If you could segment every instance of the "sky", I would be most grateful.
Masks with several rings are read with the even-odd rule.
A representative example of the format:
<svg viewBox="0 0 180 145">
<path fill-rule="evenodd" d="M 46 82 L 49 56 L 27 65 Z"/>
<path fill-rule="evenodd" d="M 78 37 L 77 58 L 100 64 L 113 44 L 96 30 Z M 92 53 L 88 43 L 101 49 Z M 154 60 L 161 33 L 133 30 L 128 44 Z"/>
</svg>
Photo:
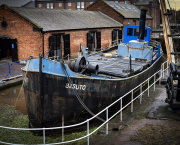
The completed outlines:
<svg viewBox="0 0 180 145">
<path fill-rule="evenodd" d="M 21 6 L 25 4 L 30 1 L 32 0 L 0 0 L 0 6 L 2 4 L 6 4 L 10 6 L 20 7 Z M 176 8 L 176 10 L 179 10 L 180 8 L 180 0 L 169 0 L 170 4 L 170 5 L 172 8 Z M 166 1 L 168 0 L 164 0 Z"/>
<path fill-rule="evenodd" d="M 170 6 L 175 9 L 175 7 L 177 11 L 178 10 L 180 9 L 180 0 L 169 0 Z M 167 1 L 168 0 L 166 0 L 166 1 Z"/>
</svg>

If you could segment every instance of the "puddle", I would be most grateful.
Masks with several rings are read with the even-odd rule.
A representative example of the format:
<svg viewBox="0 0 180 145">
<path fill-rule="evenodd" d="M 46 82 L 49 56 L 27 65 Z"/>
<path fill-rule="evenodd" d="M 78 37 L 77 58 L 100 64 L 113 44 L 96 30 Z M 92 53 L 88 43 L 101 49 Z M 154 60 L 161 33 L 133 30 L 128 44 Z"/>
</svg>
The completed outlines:
<svg viewBox="0 0 180 145">
<path fill-rule="evenodd" d="M 16 110 L 20 111 L 22 114 L 27 115 L 27 111 L 25 99 L 24 94 L 24 92 L 23 87 L 20 94 L 20 96 L 19 93 L 22 85 L 16 85 L 18 86 L 11 87 L 7 89 L 3 90 L 0 91 L 0 103 L 3 104 L 13 105 L 11 106 L 15 105 L 16 102 Z M 18 94 L 19 95 L 19 99 L 18 96 Z M 16 101 L 17 98 L 17 103 Z"/>
</svg>

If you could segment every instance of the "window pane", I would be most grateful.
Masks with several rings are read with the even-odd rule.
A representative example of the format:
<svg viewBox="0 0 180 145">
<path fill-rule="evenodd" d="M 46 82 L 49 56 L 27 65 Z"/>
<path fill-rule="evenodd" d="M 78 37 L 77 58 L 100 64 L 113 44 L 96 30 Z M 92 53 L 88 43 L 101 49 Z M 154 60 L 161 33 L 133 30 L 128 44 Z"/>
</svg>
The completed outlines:
<svg viewBox="0 0 180 145">
<path fill-rule="evenodd" d="M 51 3 L 51 9 L 53 9 L 53 3 Z"/>
<path fill-rule="evenodd" d="M 69 1 L 68 6 L 71 6 L 71 2 L 70 3 Z"/>
<path fill-rule="evenodd" d="M 127 31 L 127 36 L 132 36 L 133 34 L 133 28 L 128 28 Z"/>
<path fill-rule="evenodd" d="M 81 8 L 80 7 L 80 2 L 77 2 L 77 9 Z"/>
<path fill-rule="evenodd" d="M 81 8 L 84 9 L 84 2 L 81 2 Z"/>
<path fill-rule="evenodd" d="M 125 4 L 128 4 L 128 1 L 125 1 Z"/>
<path fill-rule="evenodd" d="M 139 36 L 139 29 L 135 29 L 134 32 L 134 36 Z"/>
<path fill-rule="evenodd" d="M 90 2 L 91 5 L 93 2 Z"/>
<path fill-rule="evenodd" d="M 115 1 L 115 3 L 118 3 L 118 1 Z"/>
<path fill-rule="evenodd" d="M 145 29 L 145 32 L 144 37 L 147 37 L 147 29 Z"/>
<path fill-rule="evenodd" d="M 62 7 L 62 3 L 59 3 L 59 7 Z"/>
<path fill-rule="evenodd" d="M 47 3 L 47 7 L 49 10 L 49 3 Z"/>
</svg>

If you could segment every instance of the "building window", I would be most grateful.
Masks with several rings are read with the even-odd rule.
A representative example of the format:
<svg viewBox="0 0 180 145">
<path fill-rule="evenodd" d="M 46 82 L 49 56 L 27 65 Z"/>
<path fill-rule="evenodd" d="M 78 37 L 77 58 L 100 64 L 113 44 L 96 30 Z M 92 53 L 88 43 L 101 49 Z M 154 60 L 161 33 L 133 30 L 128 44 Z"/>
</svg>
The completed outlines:
<svg viewBox="0 0 180 145">
<path fill-rule="evenodd" d="M 51 9 L 53 9 L 53 3 L 51 3 Z"/>
<path fill-rule="evenodd" d="M 128 1 L 125 1 L 125 4 L 128 4 Z"/>
<path fill-rule="evenodd" d="M 39 8 L 43 7 L 41 6 L 43 5 L 39 4 Z"/>
<path fill-rule="evenodd" d="M 62 3 L 59 3 L 59 7 L 62 7 Z"/>
<path fill-rule="evenodd" d="M 80 10 L 80 2 L 77 2 L 77 10 Z"/>
<path fill-rule="evenodd" d="M 91 5 L 93 2 L 90 2 Z"/>
<path fill-rule="evenodd" d="M 71 8 L 68 9 L 71 10 Z"/>
<path fill-rule="evenodd" d="M 81 9 L 84 9 L 84 2 L 81 2 Z"/>
<path fill-rule="evenodd" d="M 115 3 L 118 3 L 118 1 L 115 1 Z"/>
<path fill-rule="evenodd" d="M 69 1 L 68 6 L 71 6 L 71 2 L 70 3 Z"/>
<path fill-rule="evenodd" d="M 127 31 L 127 36 L 133 36 L 133 28 L 128 28 Z"/>
<path fill-rule="evenodd" d="M 47 9 L 49 9 L 49 3 L 47 3 L 46 6 Z"/>
<path fill-rule="evenodd" d="M 88 51 L 102 50 L 101 49 L 101 32 L 95 31 L 97 32 L 93 31 L 95 32 L 89 31 L 91 32 L 87 33 L 87 43 Z"/>
</svg>

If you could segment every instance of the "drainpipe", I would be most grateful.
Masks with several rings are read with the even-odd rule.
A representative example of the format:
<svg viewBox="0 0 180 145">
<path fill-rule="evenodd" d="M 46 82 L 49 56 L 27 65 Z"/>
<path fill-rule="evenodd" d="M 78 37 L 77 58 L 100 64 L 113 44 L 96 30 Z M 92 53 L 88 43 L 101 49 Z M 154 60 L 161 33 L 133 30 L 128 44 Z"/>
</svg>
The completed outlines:
<svg viewBox="0 0 180 145">
<path fill-rule="evenodd" d="M 43 46 L 42 46 L 43 48 L 43 52 L 42 57 L 44 57 L 44 36 L 45 32 L 43 31 L 43 27 L 41 30 L 42 36 L 42 42 Z"/>
</svg>

